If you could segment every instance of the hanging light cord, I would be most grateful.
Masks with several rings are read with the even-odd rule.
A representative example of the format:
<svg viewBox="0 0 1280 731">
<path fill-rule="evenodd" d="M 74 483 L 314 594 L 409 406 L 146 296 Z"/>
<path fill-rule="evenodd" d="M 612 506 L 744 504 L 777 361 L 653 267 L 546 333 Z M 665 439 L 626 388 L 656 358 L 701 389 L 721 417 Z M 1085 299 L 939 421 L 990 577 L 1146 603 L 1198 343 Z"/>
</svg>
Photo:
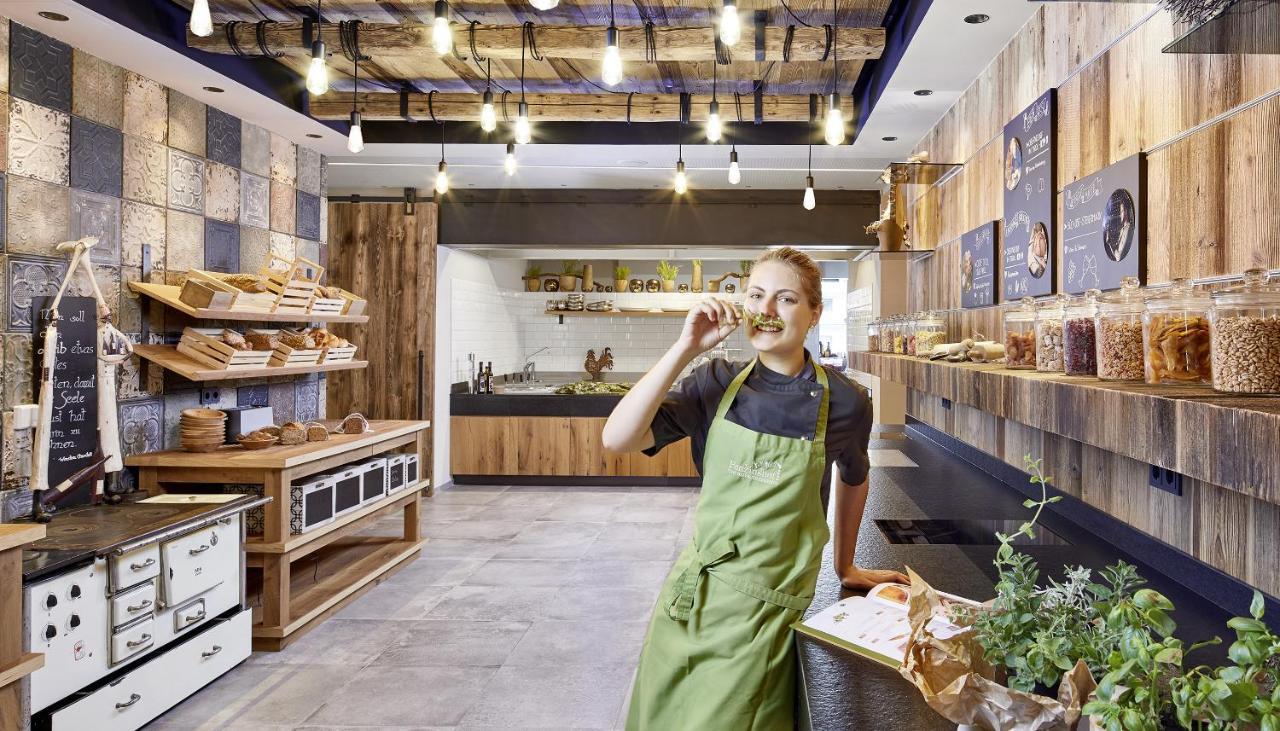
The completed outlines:
<svg viewBox="0 0 1280 731">
<path fill-rule="evenodd" d="M 832 0 L 832 7 L 833 13 L 831 35 L 831 47 L 833 63 L 832 88 L 832 93 L 836 92 L 838 85 L 838 76 L 839 72 L 838 61 L 838 46 L 837 42 L 838 24 L 838 17 L 837 0 Z"/>
<path fill-rule="evenodd" d="M 437 121 L 440 126 L 441 163 L 445 162 L 445 123 L 442 119 Z"/>
<path fill-rule="evenodd" d="M 807 167 L 808 171 L 807 173 L 809 177 L 812 177 L 812 151 L 813 147 L 812 143 L 809 143 L 808 148 L 808 165 Z"/>
</svg>

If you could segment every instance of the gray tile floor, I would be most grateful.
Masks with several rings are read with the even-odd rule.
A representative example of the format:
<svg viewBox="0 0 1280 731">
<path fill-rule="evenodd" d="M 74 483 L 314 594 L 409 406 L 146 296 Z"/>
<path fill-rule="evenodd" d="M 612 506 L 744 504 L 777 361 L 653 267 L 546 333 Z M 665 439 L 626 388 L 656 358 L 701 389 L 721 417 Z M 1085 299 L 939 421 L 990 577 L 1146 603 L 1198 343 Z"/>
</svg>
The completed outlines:
<svg viewBox="0 0 1280 731">
<path fill-rule="evenodd" d="M 692 509 L 698 496 L 694 489 L 462 487 L 440 492 L 423 503 L 423 533 L 429 540 L 421 557 L 280 653 L 260 653 L 154 722 L 155 729 L 458 729 L 621 729 L 626 702 L 648 617 L 667 570 L 691 534 Z M 400 519 L 385 519 L 376 529 L 394 534 Z"/>
</svg>

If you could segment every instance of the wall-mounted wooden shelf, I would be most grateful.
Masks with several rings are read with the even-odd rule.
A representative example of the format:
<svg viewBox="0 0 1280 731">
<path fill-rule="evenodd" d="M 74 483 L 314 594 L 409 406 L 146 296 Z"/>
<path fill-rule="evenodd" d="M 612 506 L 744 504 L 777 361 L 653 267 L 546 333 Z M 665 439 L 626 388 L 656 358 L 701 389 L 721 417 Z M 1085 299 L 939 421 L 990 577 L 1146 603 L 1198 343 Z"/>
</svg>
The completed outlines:
<svg viewBox="0 0 1280 731">
<path fill-rule="evenodd" d="M 352 361 L 324 364 L 296 366 L 270 366 L 250 368 L 228 369 L 211 368 L 177 352 L 176 346 L 152 345 L 135 345 L 134 352 L 140 357 L 193 381 L 212 381 L 307 374 L 331 371 L 361 369 L 367 366 L 367 361 Z"/>
<path fill-rule="evenodd" d="M 130 282 L 129 287 L 134 292 L 151 298 L 195 318 L 263 322 L 308 322 L 351 323 L 360 324 L 368 322 L 368 316 L 363 315 L 355 316 L 324 314 L 310 314 L 278 313 L 248 310 L 229 310 L 198 308 L 193 307 L 180 300 L 181 289 L 176 286 L 153 284 L 138 282 Z"/>
<path fill-rule="evenodd" d="M 639 311 L 626 311 L 616 310 L 599 312 L 595 311 L 572 311 L 548 310 L 543 314 L 556 316 L 591 317 L 687 317 L 688 309 L 676 311 L 657 311 L 653 310 Z"/>
</svg>

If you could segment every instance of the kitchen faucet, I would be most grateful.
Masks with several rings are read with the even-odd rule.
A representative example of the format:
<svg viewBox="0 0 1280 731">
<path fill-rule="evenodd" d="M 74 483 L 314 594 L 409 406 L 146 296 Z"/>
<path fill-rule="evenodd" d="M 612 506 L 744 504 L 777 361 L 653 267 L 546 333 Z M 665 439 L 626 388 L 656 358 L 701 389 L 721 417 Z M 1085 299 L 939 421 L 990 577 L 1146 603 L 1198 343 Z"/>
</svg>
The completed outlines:
<svg viewBox="0 0 1280 731">
<path fill-rule="evenodd" d="M 548 350 L 548 347 L 542 347 L 526 356 L 525 363 L 522 370 L 522 378 L 524 382 L 536 382 L 536 365 L 533 359 L 540 352 Z"/>
</svg>

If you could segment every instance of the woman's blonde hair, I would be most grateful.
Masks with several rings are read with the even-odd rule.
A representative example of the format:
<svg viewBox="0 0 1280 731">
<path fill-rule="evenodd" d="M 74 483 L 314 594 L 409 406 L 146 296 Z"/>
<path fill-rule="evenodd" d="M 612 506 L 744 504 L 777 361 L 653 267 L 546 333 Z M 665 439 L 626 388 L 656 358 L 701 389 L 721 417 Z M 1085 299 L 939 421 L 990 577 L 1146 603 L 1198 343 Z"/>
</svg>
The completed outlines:
<svg viewBox="0 0 1280 731">
<path fill-rule="evenodd" d="M 784 264 L 792 268 L 801 279 L 803 293 L 811 307 L 816 308 L 822 304 L 822 273 L 820 268 L 814 260 L 805 253 L 790 247 L 767 250 L 756 257 L 753 263 L 776 262 Z"/>
</svg>

